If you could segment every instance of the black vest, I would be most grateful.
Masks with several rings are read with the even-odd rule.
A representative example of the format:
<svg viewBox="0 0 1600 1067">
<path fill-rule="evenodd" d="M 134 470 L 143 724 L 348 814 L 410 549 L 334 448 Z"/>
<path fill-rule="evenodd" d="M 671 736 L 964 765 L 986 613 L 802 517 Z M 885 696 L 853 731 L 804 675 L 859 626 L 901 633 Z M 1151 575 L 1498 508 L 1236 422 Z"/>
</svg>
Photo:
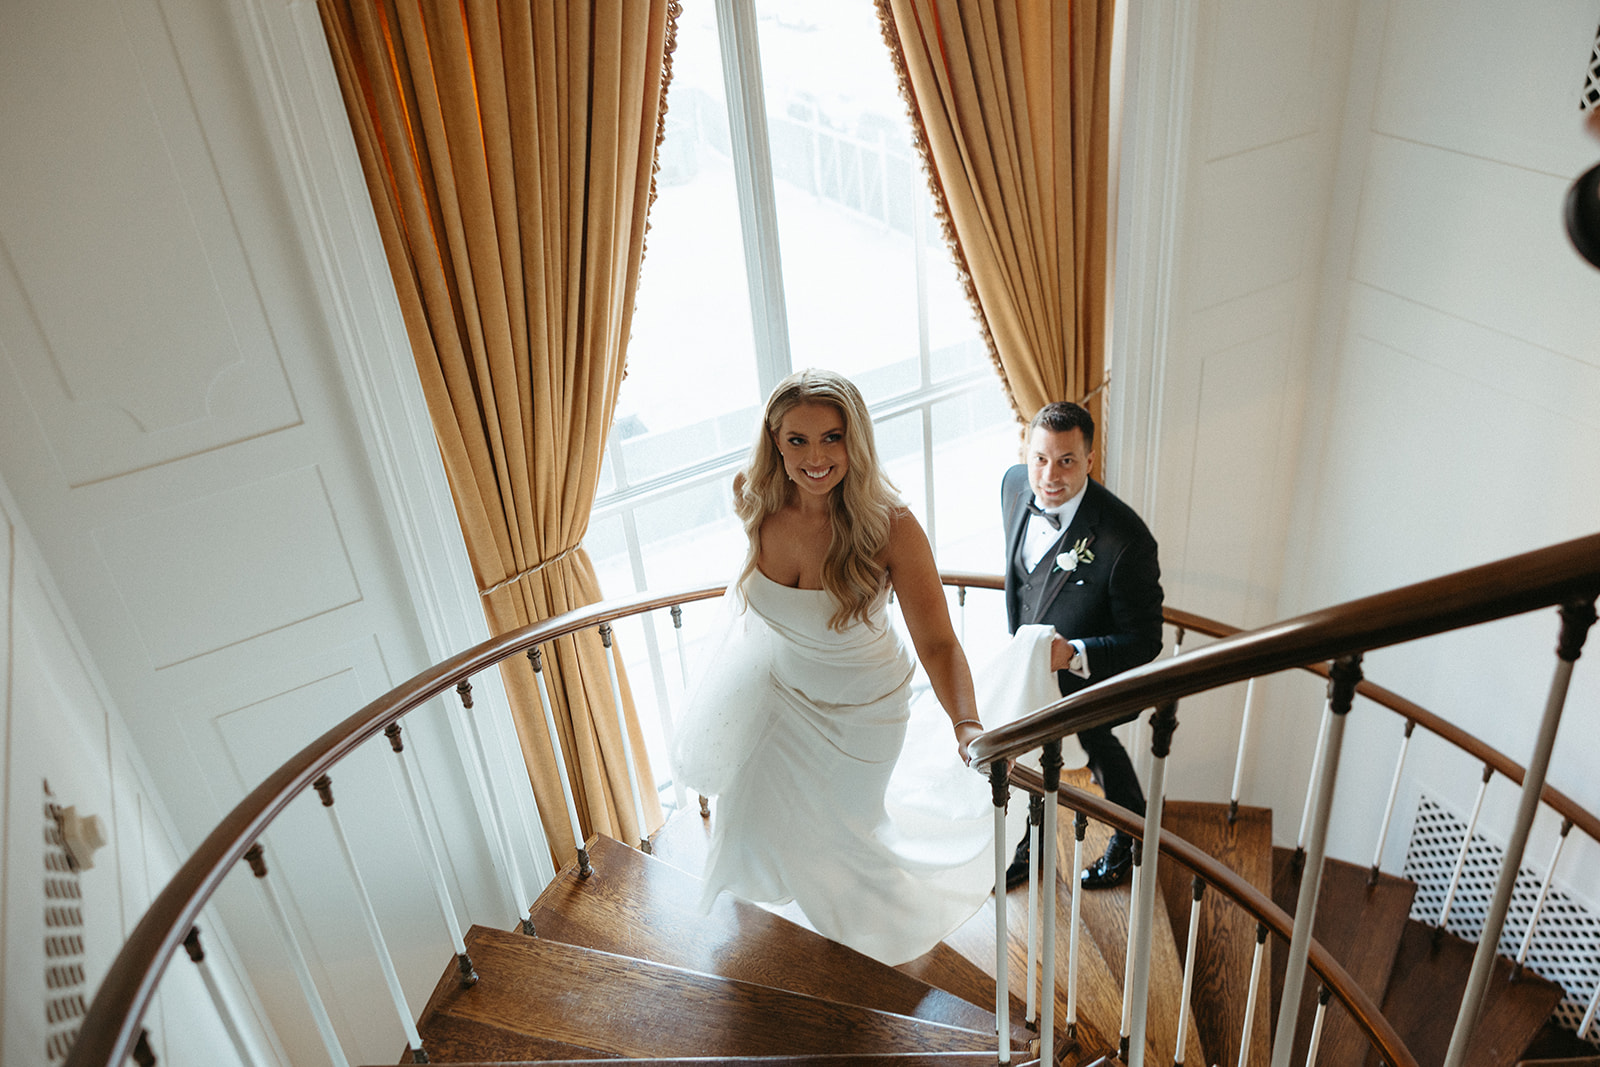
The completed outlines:
<svg viewBox="0 0 1600 1067">
<path fill-rule="evenodd" d="M 1018 601 L 1018 614 L 1019 624 L 1039 623 L 1041 612 L 1045 606 L 1042 602 L 1054 565 L 1054 561 L 1060 550 L 1060 537 L 1044 555 L 1031 572 L 1026 569 L 1023 560 L 1023 546 L 1027 539 L 1028 527 L 1032 520 L 1030 516 L 1025 522 L 1010 564 L 1013 571 Z"/>
</svg>

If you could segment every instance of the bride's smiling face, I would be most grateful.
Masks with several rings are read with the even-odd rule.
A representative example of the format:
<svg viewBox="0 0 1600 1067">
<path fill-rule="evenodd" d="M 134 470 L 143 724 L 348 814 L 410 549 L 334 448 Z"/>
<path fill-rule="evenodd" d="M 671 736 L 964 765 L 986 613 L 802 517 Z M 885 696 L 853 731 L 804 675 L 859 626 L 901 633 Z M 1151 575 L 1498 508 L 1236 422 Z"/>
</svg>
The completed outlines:
<svg viewBox="0 0 1600 1067">
<path fill-rule="evenodd" d="M 788 477 L 805 494 L 825 496 L 842 482 L 848 470 L 844 417 L 837 407 L 825 403 L 807 402 L 795 406 L 782 417 L 776 435 L 776 442 Z"/>
</svg>

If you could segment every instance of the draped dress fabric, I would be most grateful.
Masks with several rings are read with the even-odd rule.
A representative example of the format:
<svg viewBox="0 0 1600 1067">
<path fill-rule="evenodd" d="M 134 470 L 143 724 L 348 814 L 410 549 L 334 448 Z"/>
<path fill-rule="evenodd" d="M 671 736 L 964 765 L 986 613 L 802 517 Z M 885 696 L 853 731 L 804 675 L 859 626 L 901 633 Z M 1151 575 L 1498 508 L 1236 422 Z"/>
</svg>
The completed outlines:
<svg viewBox="0 0 1600 1067">
<path fill-rule="evenodd" d="M 900 964 L 923 954 L 975 913 L 994 887 L 992 810 L 987 780 L 959 760 L 948 719 L 933 700 L 919 701 L 914 744 L 902 751 L 908 728 L 913 659 L 889 618 L 887 588 L 875 600 L 867 618 L 838 631 L 827 628 L 836 606 L 828 593 L 779 585 L 756 570 L 742 586 L 748 609 L 736 614 L 693 698 L 673 752 L 676 770 L 687 786 L 718 797 L 705 876 L 704 907 L 724 890 L 751 901 L 778 904 L 794 901 L 817 932 L 886 963 Z"/>
</svg>

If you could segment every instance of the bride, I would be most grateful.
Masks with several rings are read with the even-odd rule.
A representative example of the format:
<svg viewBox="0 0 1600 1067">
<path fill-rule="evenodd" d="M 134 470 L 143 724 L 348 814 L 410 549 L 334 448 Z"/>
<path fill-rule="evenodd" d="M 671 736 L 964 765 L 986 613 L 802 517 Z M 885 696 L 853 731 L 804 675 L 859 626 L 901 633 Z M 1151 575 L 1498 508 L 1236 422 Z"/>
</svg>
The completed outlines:
<svg viewBox="0 0 1600 1067">
<path fill-rule="evenodd" d="M 731 626 L 699 684 L 674 747 L 674 767 L 685 785 L 717 798 L 703 903 L 725 890 L 752 901 L 779 904 L 794 901 L 818 932 L 887 963 L 899 965 L 924 953 L 973 914 L 993 888 L 992 825 L 983 777 L 963 766 L 968 745 L 982 733 L 971 672 L 952 625 L 928 538 L 881 471 L 866 406 L 854 384 L 832 372 L 806 369 L 782 381 L 770 397 L 748 466 L 734 481 L 735 505 L 750 542 L 743 569 L 727 597 Z M 913 662 L 887 612 L 891 590 L 943 714 L 924 729 L 951 732 L 937 747 L 947 766 L 942 784 L 891 782 L 906 736 Z"/>
</svg>

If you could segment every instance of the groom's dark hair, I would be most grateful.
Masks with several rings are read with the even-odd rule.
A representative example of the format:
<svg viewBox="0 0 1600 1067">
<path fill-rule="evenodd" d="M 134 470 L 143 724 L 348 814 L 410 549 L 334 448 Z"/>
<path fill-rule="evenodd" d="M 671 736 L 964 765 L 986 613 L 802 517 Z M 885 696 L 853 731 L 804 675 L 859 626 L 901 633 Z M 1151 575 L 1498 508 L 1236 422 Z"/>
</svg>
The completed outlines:
<svg viewBox="0 0 1600 1067">
<path fill-rule="evenodd" d="M 1093 418 L 1085 408 L 1073 402 L 1053 402 L 1042 407 L 1029 423 L 1028 433 L 1041 426 L 1053 433 L 1065 433 L 1077 429 L 1081 430 L 1085 447 L 1092 448 L 1094 440 L 1095 426 Z"/>
</svg>

